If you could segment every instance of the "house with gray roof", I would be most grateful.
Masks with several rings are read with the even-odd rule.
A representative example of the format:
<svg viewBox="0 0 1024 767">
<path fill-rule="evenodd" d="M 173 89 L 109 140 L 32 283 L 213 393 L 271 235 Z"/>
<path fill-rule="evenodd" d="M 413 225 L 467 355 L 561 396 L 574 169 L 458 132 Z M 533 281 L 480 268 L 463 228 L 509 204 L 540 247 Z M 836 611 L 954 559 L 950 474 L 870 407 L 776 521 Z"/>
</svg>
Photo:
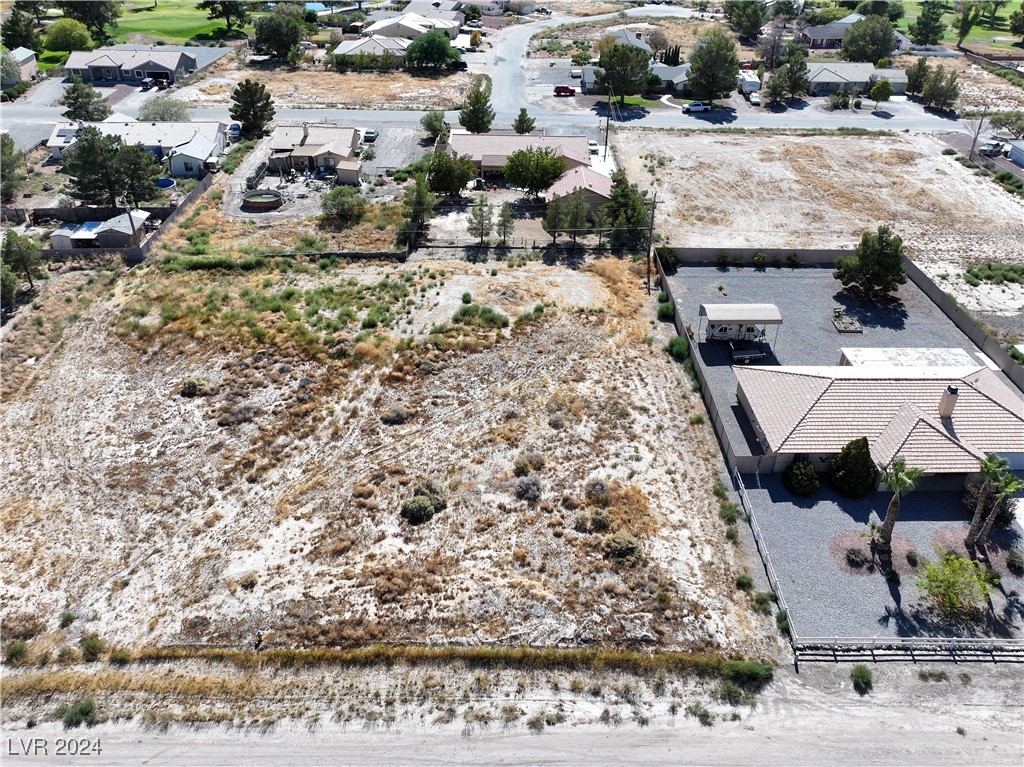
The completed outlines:
<svg viewBox="0 0 1024 767">
<path fill-rule="evenodd" d="M 400 66 L 404 64 L 406 48 L 413 42 L 406 38 L 375 35 L 367 37 L 360 37 L 356 39 L 342 41 L 332 53 L 336 56 L 348 56 L 352 57 L 368 55 L 378 57 L 388 55 L 392 56 L 396 65 Z"/>
<path fill-rule="evenodd" d="M 588 137 L 580 135 L 557 135 L 553 136 L 529 134 L 522 135 L 493 132 L 475 135 L 466 131 L 452 130 L 448 145 L 439 145 L 438 150 L 469 157 L 480 174 L 501 174 L 509 156 L 517 151 L 533 148 L 548 148 L 556 155 L 565 159 L 568 169 L 590 165 Z"/>
<path fill-rule="evenodd" d="M 347 183 L 353 182 L 352 175 L 357 180 L 362 167 L 356 156 L 359 149 L 359 132 L 355 129 L 328 122 L 319 123 L 307 122 L 300 125 L 278 125 L 271 137 L 268 164 L 270 168 L 303 171 L 313 171 L 337 175 L 339 181 Z"/>
<path fill-rule="evenodd" d="M 842 92 L 848 93 L 855 90 L 862 94 L 866 93 L 874 83 L 882 79 L 890 80 L 895 95 L 906 94 L 907 78 L 904 70 L 891 68 L 879 69 L 870 63 L 854 62 L 819 62 L 808 64 L 808 96 L 826 96 Z"/>
<path fill-rule="evenodd" d="M 84 82 L 137 83 L 146 78 L 166 81 L 173 84 L 199 69 L 196 57 L 182 50 L 162 50 L 158 48 L 139 50 L 124 50 L 105 47 L 89 51 L 73 51 L 64 67 L 69 75 L 79 75 Z"/>
<path fill-rule="evenodd" d="M 638 30 L 620 29 L 608 35 L 614 39 L 615 44 L 624 45 L 642 50 L 649 56 L 653 56 L 653 51 L 649 43 L 648 37 Z"/>
</svg>

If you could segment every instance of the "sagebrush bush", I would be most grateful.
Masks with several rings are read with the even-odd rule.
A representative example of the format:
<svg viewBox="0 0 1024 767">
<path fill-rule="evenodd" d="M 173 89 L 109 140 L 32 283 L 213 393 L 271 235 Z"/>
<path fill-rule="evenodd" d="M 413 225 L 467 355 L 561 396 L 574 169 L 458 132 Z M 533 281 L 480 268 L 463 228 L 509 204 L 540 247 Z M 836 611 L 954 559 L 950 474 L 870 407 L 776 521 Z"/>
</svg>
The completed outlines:
<svg viewBox="0 0 1024 767">
<path fill-rule="evenodd" d="M 737 589 L 748 592 L 752 590 L 754 586 L 754 582 L 752 578 L 749 574 L 742 574 L 737 576 L 735 582 Z"/>
<path fill-rule="evenodd" d="M 611 516 L 607 509 L 601 508 L 596 508 L 591 512 L 590 519 L 590 527 L 596 532 L 604 532 L 610 529 L 611 525 Z"/>
<path fill-rule="evenodd" d="M 820 484 L 818 473 L 809 461 L 794 461 L 783 471 L 782 478 L 784 486 L 795 495 L 803 497 L 811 497 L 818 491 Z"/>
<path fill-rule="evenodd" d="M 660 303 L 658 306 L 657 313 L 657 318 L 662 321 L 673 321 L 675 317 L 675 307 L 672 301 Z"/>
<path fill-rule="evenodd" d="M 609 496 L 609 490 L 607 482 L 601 478 L 595 477 L 587 481 L 584 487 L 584 495 L 589 502 L 596 504 L 607 504 Z"/>
<path fill-rule="evenodd" d="M 770 592 L 758 592 L 754 595 L 753 606 L 755 611 L 766 615 L 770 615 L 773 609 L 773 605 L 775 596 L 774 593 Z"/>
<path fill-rule="evenodd" d="M 856 691 L 861 694 L 867 693 L 871 688 L 873 683 L 871 670 L 867 666 L 858 664 L 854 666 L 851 671 L 851 680 Z"/>
<path fill-rule="evenodd" d="M 71 611 L 65 611 L 61 613 L 59 620 L 59 625 L 62 630 L 68 627 L 76 620 L 77 616 Z"/>
<path fill-rule="evenodd" d="M 522 477 L 517 481 L 515 491 L 516 498 L 531 503 L 539 501 L 542 495 L 543 489 L 540 479 L 534 475 Z"/>
<path fill-rule="evenodd" d="M 87 662 L 93 662 L 99 659 L 105 649 L 105 643 L 97 634 L 90 632 L 83 635 L 80 643 L 82 654 L 82 658 Z"/>
<path fill-rule="evenodd" d="M 71 706 L 63 705 L 58 708 L 56 712 L 57 716 L 61 717 L 66 728 L 73 728 L 84 724 L 91 726 L 95 724 L 97 720 L 97 715 L 95 703 L 92 699 L 86 698 Z"/>
<path fill-rule="evenodd" d="M 129 650 L 121 648 L 116 648 L 111 650 L 109 657 L 110 664 L 120 666 L 125 666 L 131 663 L 132 659 L 132 655 Z"/>
<path fill-rule="evenodd" d="M 869 555 L 860 548 L 852 547 L 847 549 L 845 556 L 847 564 L 852 567 L 859 568 L 867 566 L 871 563 L 871 559 Z"/>
<path fill-rule="evenodd" d="M 398 425 L 406 423 L 414 417 L 415 413 L 411 410 L 400 404 L 388 407 L 381 415 L 379 420 L 386 425 Z"/>
<path fill-rule="evenodd" d="M 26 658 L 28 653 L 28 645 L 23 641 L 17 641 L 10 644 L 7 648 L 5 654 L 6 659 L 9 664 L 14 665 L 18 664 Z"/>
<path fill-rule="evenodd" d="M 668 354 L 678 361 L 684 361 L 689 359 L 690 353 L 690 347 L 688 339 L 684 336 L 675 336 L 667 343 L 664 349 Z"/>
<path fill-rule="evenodd" d="M 401 508 L 400 515 L 412 525 L 417 525 L 429 521 L 435 515 L 435 508 L 430 498 L 422 495 L 417 495 L 403 502 Z"/>
<path fill-rule="evenodd" d="M 622 560 L 633 560 L 639 557 L 642 551 L 642 547 L 640 542 L 636 537 L 629 533 L 625 532 L 619 532 L 610 536 L 605 543 L 605 551 L 607 556 L 613 559 Z"/>
</svg>

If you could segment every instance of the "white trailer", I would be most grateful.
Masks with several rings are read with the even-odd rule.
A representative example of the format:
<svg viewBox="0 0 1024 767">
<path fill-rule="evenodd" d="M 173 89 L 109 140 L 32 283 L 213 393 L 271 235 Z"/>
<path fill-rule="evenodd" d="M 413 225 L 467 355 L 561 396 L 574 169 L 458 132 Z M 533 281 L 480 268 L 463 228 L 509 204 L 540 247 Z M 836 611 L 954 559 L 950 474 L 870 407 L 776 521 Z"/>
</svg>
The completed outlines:
<svg viewBox="0 0 1024 767">
<path fill-rule="evenodd" d="M 782 325 L 781 313 L 775 304 L 702 304 L 699 310 L 700 326 L 704 326 L 705 318 L 707 322 L 704 332 L 704 341 L 734 341 L 738 340 L 764 342 L 766 334 L 766 325 Z"/>
<path fill-rule="evenodd" d="M 761 89 L 761 82 L 755 71 L 745 70 L 740 70 L 737 76 L 737 88 L 740 93 L 747 94 L 755 92 Z"/>
</svg>

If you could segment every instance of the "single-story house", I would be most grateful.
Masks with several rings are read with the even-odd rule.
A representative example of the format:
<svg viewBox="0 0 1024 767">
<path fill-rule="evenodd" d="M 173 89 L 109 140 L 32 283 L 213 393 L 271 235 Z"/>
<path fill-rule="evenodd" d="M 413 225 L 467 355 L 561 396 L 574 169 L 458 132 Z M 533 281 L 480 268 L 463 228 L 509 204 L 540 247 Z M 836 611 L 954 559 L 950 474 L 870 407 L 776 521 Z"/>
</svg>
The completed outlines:
<svg viewBox="0 0 1024 767">
<path fill-rule="evenodd" d="M 590 165 L 588 137 L 582 135 L 552 136 L 528 134 L 524 135 L 495 132 L 480 134 L 452 130 L 447 146 L 439 146 L 438 151 L 448 151 L 454 154 L 468 156 L 479 174 L 501 174 L 509 156 L 517 151 L 533 148 L 548 148 L 556 155 L 564 158 L 568 169 Z"/>
<path fill-rule="evenodd" d="M 60 160 L 68 149 L 74 145 L 79 131 L 86 127 L 96 127 L 105 135 L 115 135 L 120 137 L 126 145 L 138 144 L 154 154 L 159 161 L 169 160 L 169 173 L 175 176 L 202 176 L 217 160 L 227 144 L 227 125 L 219 122 L 147 122 L 128 121 L 91 123 L 75 122 L 56 124 L 46 145 L 54 159 Z"/>
<path fill-rule="evenodd" d="M 901 95 L 906 92 L 907 82 L 905 71 L 900 69 L 877 69 L 872 63 L 854 62 L 826 62 L 822 63 L 808 63 L 809 77 L 808 96 L 823 96 L 856 90 L 864 96 L 874 82 L 883 79 L 889 80 L 896 95 Z"/>
<path fill-rule="evenodd" d="M 1013 140 L 1005 142 L 1009 149 L 1009 159 L 1016 164 L 1024 167 L 1024 140 Z"/>
<path fill-rule="evenodd" d="M 550 201 L 570 194 L 580 189 L 585 190 L 588 204 L 592 212 L 611 201 L 613 183 L 612 179 L 593 170 L 586 166 L 577 166 L 563 173 L 546 192 L 546 200 Z"/>
<path fill-rule="evenodd" d="M 387 53 L 394 57 L 396 64 L 400 65 L 404 64 L 405 52 L 412 41 L 406 38 L 375 35 L 370 37 L 363 37 L 353 40 L 342 41 L 333 52 L 335 56 L 351 56 L 364 55 L 381 56 Z"/>
<path fill-rule="evenodd" d="M 13 78 L 3 81 L 0 85 L 7 87 L 22 82 L 27 82 L 35 79 L 38 73 L 38 67 L 35 52 L 25 47 L 18 47 L 8 52 L 14 59 L 18 66 L 18 74 Z"/>
<path fill-rule="evenodd" d="M 653 50 L 649 43 L 649 38 L 640 31 L 625 29 L 620 29 L 604 37 L 612 37 L 616 45 L 624 45 L 642 50 L 649 56 L 653 56 Z"/>
<path fill-rule="evenodd" d="M 856 13 L 852 13 L 836 21 L 823 25 L 807 27 L 800 33 L 800 39 L 811 48 L 841 48 L 844 37 L 855 22 L 863 20 L 866 16 Z"/>
<path fill-rule="evenodd" d="M 464 4 L 457 2 L 442 2 L 438 0 L 431 1 L 427 0 L 413 0 L 402 9 L 402 13 L 412 13 L 428 18 L 434 18 L 455 21 L 461 25 L 465 20 L 465 15 L 459 10 Z"/>
<path fill-rule="evenodd" d="M 121 248 L 138 247 L 145 236 L 145 223 L 150 216 L 149 212 L 136 209 L 105 221 L 91 221 L 80 224 L 64 224 L 50 235 L 51 247 L 56 250 L 70 250 L 82 248 Z"/>
<path fill-rule="evenodd" d="M 302 171 L 318 171 L 324 173 L 335 173 L 340 183 L 353 183 L 352 176 L 355 172 L 357 182 L 361 164 L 356 157 L 359 146 L 359 134 L 357 130 L 332 123 L 304 123 L 300 125 L 282 125 L 277 127 L 272 135 L 268 165 L 275 169 L 290 169 Z"/>
<path fill-rule="evenodd" d="M 137 83 L 146 78 L 165 81 L 173 83 L 196 71 L 198 67 L 196 57 L 183 51 L 172 51 L 155 48 L 148 50 L 119 50 L 111 48 L 99 48 L 92 51 L 76 51 L 71 53 L 65 66 L 68 75 L 79 75 L 84 82 L 118 82 Z"/>
<path fill-rule="evenodd" d="M 436 29 L 442 31 L 451 39 L 457 37 L 461 24 L 457 21 L 439 18 L 429 18 L 415 14 L 405 13 L 399 16 L 375 22 L 364 29 L 363 36 L 370 36 L 400 37 L 414 40 L 426 33 Z"/>
<path fill-rule="evenodd" d="M 670 66 L 656 62 L 651 64 L 650 71 L 662 80 L 664 92 L 680 95 L 687 91 L 691 64 L 685 63 L 675 66 Z"/>
<path fill-rule="evenodd" d="M 1024 469 L 1024 400 L 987 367 L 913 367 L 871 364 L 865 365 L 818 367 L 735 367 L 737 398 L 764 452 L 809 461 L 824 470 L 830 458 L 852 440 L 866 437 L 874 462 L 887 464 L 897 455 L 929 474 L 970 474 L 979 471 L 979 461 L 991 453 L 1005 458 L 1014 470 Z M 776 461 L 775 471 L 782 471 L 788 461 Z"/>
</svg>

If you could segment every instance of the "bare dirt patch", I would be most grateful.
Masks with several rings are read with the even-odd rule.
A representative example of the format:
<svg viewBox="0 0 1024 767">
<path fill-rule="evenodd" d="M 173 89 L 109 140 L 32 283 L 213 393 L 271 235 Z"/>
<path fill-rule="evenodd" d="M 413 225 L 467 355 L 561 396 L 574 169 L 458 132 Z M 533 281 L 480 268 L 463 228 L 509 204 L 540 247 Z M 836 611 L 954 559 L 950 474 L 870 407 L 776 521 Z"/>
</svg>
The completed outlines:
<svg viewBox="0 0 1024 767">
<path fill-rule="evenodd" d="M 464 72 L 446 73 L 435 76 L 414 76 L 402 71 L 383 73 L 342 73 L 306 65 L 295 69 L 285 66 L 271 66 L 266 62 L 254 60 L 252 66 L 242 54 L 229 55 L 215 64 L 201 80 L 180 89 L 175 96 L 197 106 L 224 106 L 229 104 L 231 91 L 243 79 L 254 79 L 266 85 L 278 107 L 331 107 L 425 109 L 447 109 L 460 104 L 474 81 L 474 75 Z"/>
<path fill-rule="evenodd" d="M 987 106 L 993 111 L 1019 110 L 1024 107 L 1024 89 L 1014 85 L 965 58 L 956 58 L 950 57 L 931 61 L 933 70 L 939 63 L 948 71 L 952 70 L 959 74 L 961 90 L 957 106 L 961 110 L 980 110 Z M 894 66 L 910 67 L 917 57 L 904 56 L 898 58 Z"/>
</svg>

